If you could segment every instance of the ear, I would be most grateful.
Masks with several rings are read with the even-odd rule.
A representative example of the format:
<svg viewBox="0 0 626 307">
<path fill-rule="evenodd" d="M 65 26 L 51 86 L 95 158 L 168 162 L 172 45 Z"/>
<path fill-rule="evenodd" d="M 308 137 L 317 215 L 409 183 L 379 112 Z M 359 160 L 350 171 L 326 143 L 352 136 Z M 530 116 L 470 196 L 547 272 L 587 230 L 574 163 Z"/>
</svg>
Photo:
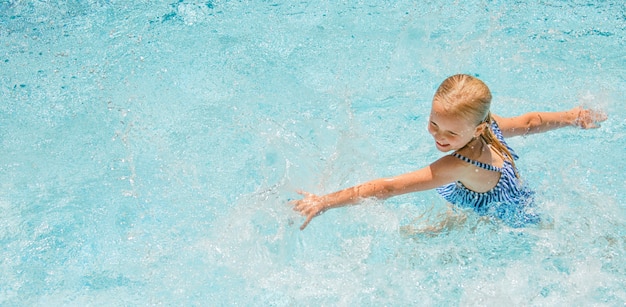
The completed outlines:
<svg viewBox="0 0 626 307">
<path fill-rule="evenodd" d="M 482 123 L 476 127 L 474 133 L 474 137 L 478 137 L 478 136 L 482 135 L 482 134 L 487 127 L 488 123 L 482 122 L 484 123 Z"/>
</svg>

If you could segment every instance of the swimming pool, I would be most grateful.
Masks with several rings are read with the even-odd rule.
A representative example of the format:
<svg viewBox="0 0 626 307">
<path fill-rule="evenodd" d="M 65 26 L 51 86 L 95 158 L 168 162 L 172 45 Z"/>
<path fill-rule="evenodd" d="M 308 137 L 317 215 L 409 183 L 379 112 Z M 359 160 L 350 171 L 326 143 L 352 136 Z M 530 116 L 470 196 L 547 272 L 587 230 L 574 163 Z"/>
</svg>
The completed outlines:
<svg viewBox="0 0 626 307">
<path fill-rule="evenodd" d="M 364 2 L 176 1 L 153 3 L 146 1 L 0 1 L 1 159 L 0 214 L 0 305 L 338 305 L 342 306 L 419 305 L 622 305 L 626 300 L 626 186 L 625 182 L 626 110 L 623 103 L 626 86 L 626 8 L 623 2 L 545 1 L 533 5 L 516 1 L 397 1 Z M 447 206 L 435 192 L 418 193 L 328 212 L 314 220 L 304 232 L 297 229 L 303 220 L 285 203 L 299 188 L 318 193 L 333 191 L 362 181 L 417 169 L 439 156 L 426 129 L 429 104 L 436 87 L 446 76 L 460 72 L 478 74 L 494 92 L 493 112 L 506 116 L 533 110 L 554 111 L 582 104 L 605 110 L 610 117 L 598 130 L 565 129 L 509 142 L 521 156 L 518 165 L 525 179 L 536 189 L 542 214 L 553 221 L 552 228 L 513 230 L 470 217 L 466 225 L 435 237 L 403 235 L 401 227 L 429 225 Z"/>
</svg>

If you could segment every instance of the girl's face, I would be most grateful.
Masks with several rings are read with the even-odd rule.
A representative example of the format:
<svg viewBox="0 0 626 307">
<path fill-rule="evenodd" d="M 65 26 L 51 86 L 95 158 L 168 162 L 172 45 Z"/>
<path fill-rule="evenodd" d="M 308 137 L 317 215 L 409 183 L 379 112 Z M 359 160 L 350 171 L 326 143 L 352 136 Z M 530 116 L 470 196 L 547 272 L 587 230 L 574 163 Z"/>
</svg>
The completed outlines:
<svg viewBox="0 0 626 307">
<path fill-rule="evenodd" d="M 470 121 L 460 116 L 456 116 L 448 114 L 434 104 L 433 105 L 429 119 L 428 130 L 433 137 L 435 141 L 437 149 L 444 153 L 453 150 L 458 150 L 462 148 L 467 144 L 475 137 L 479 136 L 482 131 L 482 125 L 477 126 Z"/>
</svg>

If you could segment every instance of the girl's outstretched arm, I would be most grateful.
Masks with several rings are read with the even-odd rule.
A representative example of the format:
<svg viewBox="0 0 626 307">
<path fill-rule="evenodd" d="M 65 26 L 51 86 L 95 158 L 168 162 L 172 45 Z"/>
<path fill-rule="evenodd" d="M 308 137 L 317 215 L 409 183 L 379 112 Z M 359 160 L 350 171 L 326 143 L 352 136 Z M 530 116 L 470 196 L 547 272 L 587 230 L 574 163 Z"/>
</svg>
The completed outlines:
<svg viewBox="0 0 626 307">
<path fill-rule="evenodd" d="M 540 133 L 568 126 L 576 126 L 584 129 L 597 128 L 599 123 L 607 119 L 607 115 L 602 112 L 597 111 L 580 107 L 576 107 L 570 110 L 558 112 L 531 112 L 515 117 L 511 117 L 507 118 L 494 115 L 493 116 L 502 131 L 503 135 L 507 137 L 537 133 Z"/>
<path fill-rule="evenodd" d="M 457 159 L 450 156 L 445 156 L 428 166 L 416 171 L 393 177 L 377 179 L 332 193 L 320 196 L 310 193 L 302 191 L 297 192 L 304 196 L 302 199 L 289 202 L 295 207 L 293 208 L 307 218 L 300 228 L 301 230 L 305 228 L 313 218 L 330 209 L 358 203 L 364 199 L 371 198 L 385 199 L 390 197 L 407 193 L 431 189 L 460 179 L 466 174 L 467 164 L 463 164 L 460 159 Z"/>
</svg>

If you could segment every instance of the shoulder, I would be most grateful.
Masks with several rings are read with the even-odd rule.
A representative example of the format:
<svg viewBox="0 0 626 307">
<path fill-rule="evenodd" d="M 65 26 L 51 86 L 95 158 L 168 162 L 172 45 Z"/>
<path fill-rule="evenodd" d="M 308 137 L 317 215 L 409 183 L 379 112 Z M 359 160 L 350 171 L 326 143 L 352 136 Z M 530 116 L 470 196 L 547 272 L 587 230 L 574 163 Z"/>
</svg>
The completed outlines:
<svg viewBox="0 0 626 307">
<path fill-rule="evenodd" d="M 448 154 L 432 163 L 430 166 L 434 176 L 439 177 L 443 179 L 448 182 L 458 181 L 464 178 L 470 168 L 471 170 L 470 164 L 456 157 L 451 154 Z"/>
<path fill-rule="evenodd" d="M 500 131 L 501 131 L 503 137 L 509 137 L 521 135 L 527 133 L 527 129 L 523 129 L 527 120 L 524 116 L 510 117 L 502 117 L 492 113 L 492 117 Z"/>
<path fill-rule="evenodd" d="M 493 120 L 496 124 L 499 127 L 503 125 L 504 123 L 504 127 L 506 127 L 510 119 L 511 118 L 507 118 L 499 116 L 495 114 L 492 114 L 491 116 Z"/>
</svg>

